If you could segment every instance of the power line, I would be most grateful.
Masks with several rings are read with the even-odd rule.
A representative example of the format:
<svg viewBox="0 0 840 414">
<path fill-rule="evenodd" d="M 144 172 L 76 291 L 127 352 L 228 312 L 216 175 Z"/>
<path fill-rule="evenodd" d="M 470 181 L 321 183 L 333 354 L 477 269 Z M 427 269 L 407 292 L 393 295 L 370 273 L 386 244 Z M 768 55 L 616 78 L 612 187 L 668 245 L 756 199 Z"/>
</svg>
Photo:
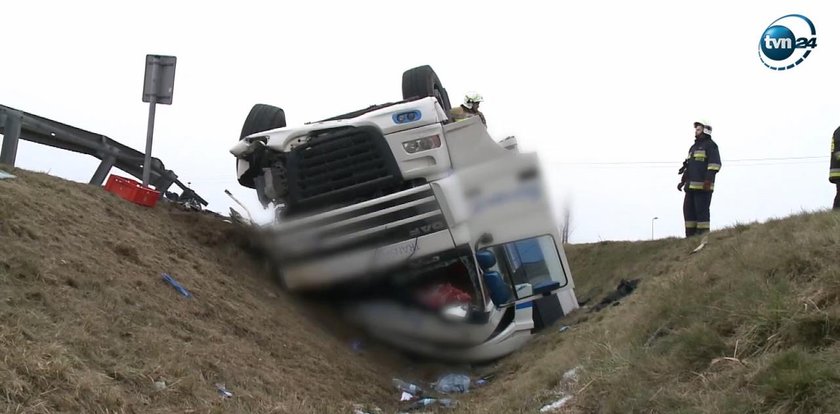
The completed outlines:
<svg viewBox="0 0 840 414">
<path fill-rule="evenodd" d="M 621 166 L 622 165 L 631 165 L 668 166 L 681 165 L 681 161 L 632 161 L 602 162 L 576 161 L 569 162 L 558 161 L 551 164 L 572 165 L 591 165 L 595 166 L 602 165 L 606 166 L 613 165 Z M 809 162 L 823 161 L 831 157 L 827 156 L 803 156 L 801 157 L 777 157 L 755 158 L 731 159 L 722 161 L 723 164 L 735 164 L 745 162 L 789 161 L 794 161 L 815 160 Z M 764 164 L 754 164 L 757 165 L 773 165 L 770 163 Z"/>
</svg>

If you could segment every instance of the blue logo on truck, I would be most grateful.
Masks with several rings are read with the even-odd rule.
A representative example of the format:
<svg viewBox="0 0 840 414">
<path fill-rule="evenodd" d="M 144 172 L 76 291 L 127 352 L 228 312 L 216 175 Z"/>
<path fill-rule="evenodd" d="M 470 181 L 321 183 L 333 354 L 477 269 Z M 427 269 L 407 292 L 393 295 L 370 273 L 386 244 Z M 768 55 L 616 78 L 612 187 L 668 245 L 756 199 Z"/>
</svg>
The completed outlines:
<svg viewBox="0 0 840 414">
<path fill-rule="evenodd" d="M 394 123 L 399 124 L 403 124 L 418 121 L 422 118 L 422 113 L 418 110 L 409 111 L 397 113 L 392 116 Z"/>
</svg>

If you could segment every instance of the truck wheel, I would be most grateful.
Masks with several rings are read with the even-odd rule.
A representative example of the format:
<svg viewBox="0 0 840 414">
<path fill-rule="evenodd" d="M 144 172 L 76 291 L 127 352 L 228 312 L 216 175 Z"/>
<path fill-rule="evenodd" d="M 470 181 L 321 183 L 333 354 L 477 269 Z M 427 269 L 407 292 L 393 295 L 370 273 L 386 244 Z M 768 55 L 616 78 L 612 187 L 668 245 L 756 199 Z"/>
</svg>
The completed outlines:
<svg viewBox="0 0 840 414">
<path fill-rule="evenodd" d="M 254 133 L 285 127 L 286 123 L 284 111 L 280 108 L 264 104 L 257 104 L 252 107 L 243 125 L 240 136 L 240 140 L 245 137 Z M 254 180 L 255 176 L 260 173 L 260 166 L 256 165 L 253 156 L 248 160 L 251 164 L 251 169 L 238 178 L 240 185 L 251 188 L 257 188 Z"/>
<path fill-rule="evenodd" d="M 451 107 L 447 92 L 443 87 L 440 80 L 432 68 L 428 65 L 424 65 L 407 70 L 403 73 L 402 84 L 403 99 L 407 100 L 416 98 L 435 97 L 446 112 L 448 113 Z"/>
<path fill-rule="evenodd" d="M 280 108 L 264 104 L 256 104 L 252 108 L 245 121 L 241 130 L 240 139 L 255 133 L 283 127 L 286 127 L 285 112 Z"/>
</svg>

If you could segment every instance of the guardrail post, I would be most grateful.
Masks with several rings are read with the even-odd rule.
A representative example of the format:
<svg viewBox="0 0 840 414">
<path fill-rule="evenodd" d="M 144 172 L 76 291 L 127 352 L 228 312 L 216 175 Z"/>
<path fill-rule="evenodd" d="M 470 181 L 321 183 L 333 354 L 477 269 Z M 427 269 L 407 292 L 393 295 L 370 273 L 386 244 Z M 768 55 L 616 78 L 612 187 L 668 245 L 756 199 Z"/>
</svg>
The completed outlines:
<svg viewBox="0 0 840 414">
<path fill-rule="evenodd" d="M 112 154 L 109 154 L 103 157 L 101 162 L 97 168 L 89 183 L 90 184 L 100 186 L 103 184 L 108 174 L 116 161 L 116 157 Z"/>
<path fill-rule="evenodd" d="M 2 145 L 2 149 L 0 149 L 0 164 L 6 164 L 13 167 L 15 164 L 16 156 L 21 129 L 21 121 L 22 115 L 19 113 L 10 111 L 6 113 L 4 135 Z"/>
</svg>

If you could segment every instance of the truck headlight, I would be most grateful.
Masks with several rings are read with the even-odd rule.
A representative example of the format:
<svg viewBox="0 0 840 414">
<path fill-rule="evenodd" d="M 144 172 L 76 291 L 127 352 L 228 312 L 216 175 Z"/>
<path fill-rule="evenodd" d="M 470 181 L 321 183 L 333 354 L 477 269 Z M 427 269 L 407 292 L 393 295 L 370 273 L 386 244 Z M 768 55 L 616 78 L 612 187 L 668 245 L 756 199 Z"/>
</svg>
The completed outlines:
<svg viewBox="0 0 840 414">
<path fill-rule="evenodd" d="M 408 141 L 402 143 L 403 147 L 407 153 L 412 154 L 417 152 L 424 151 L 440 147 L 441 145 L 441 138 L 437 135 L 432 136 Z"/>
</svg>

